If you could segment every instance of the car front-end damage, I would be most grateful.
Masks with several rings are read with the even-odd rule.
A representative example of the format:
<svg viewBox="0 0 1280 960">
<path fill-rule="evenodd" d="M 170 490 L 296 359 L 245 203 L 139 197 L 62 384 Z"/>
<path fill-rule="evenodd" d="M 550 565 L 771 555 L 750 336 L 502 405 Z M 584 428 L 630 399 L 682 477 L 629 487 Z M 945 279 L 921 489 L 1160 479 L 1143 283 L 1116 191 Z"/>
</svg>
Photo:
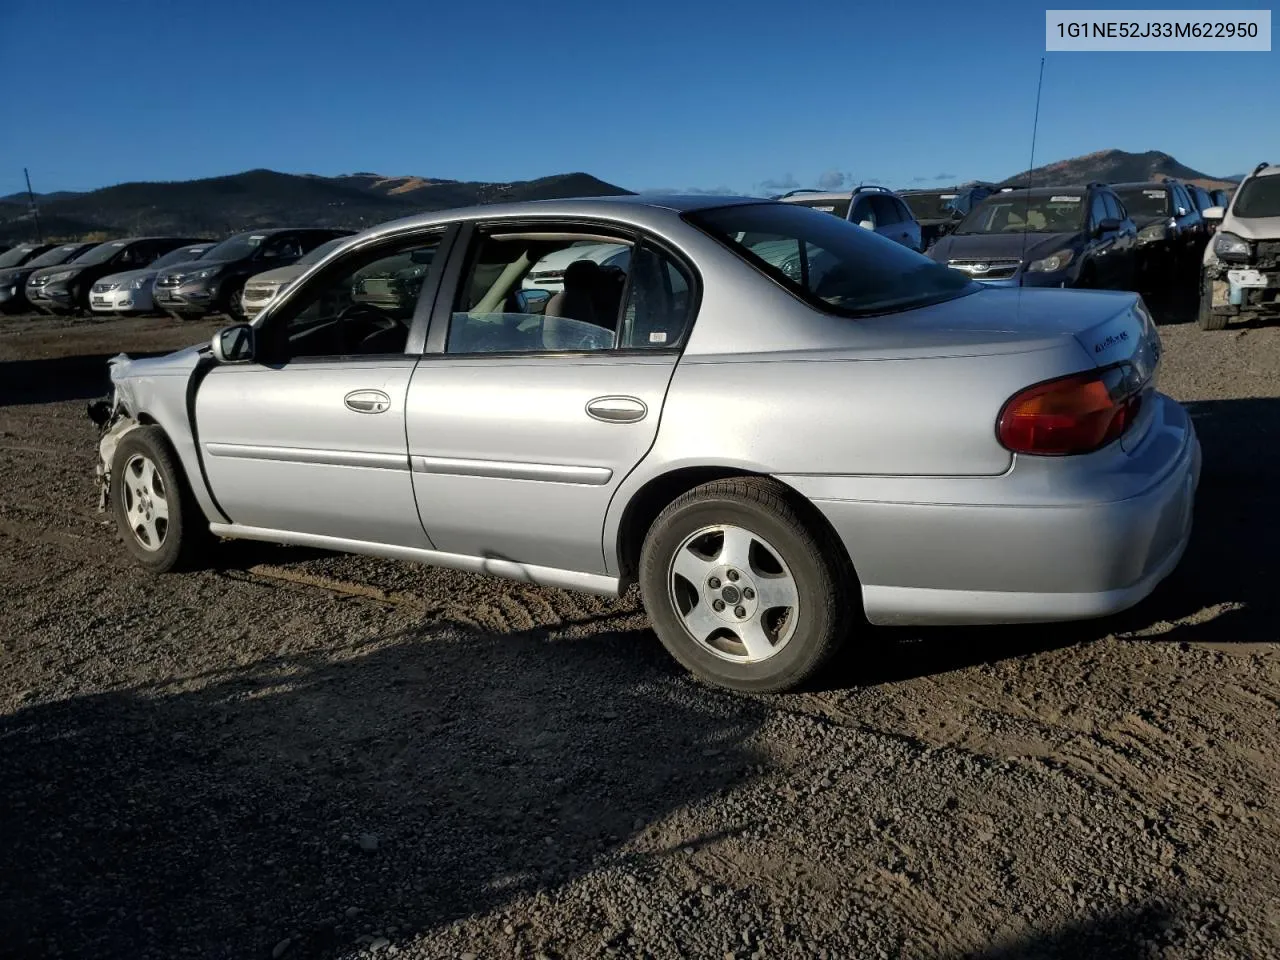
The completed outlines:
<svg viewBox="0 0 1280 960">
<path fill-rule="evenodd" d="M 1280 316 L 1280 238 L 1272 240 L 1253 240 L 1220 230 L 1212 242 L 1204 263 L 1204 281 L 1209 311 L 1213 316 L 1230 319 L 1251 320 Z"/>
<path fill-rule="evenodd" d="M 98 428 L 98 446 L 99 458 L 95 468 L 95 481 L 98 491 L 98 512 L 106 511 L 110 492 L 110 472 L 116 449 L 123 436 L 140 425 L 131 409 L 131 391 L 129 382 L 125 374 L 132 361 L 126 354 L 122 353 L 108 360 L 108 367 L 112 388 L 107 396 L 89 401 L 86 413 Z"/>
</svg>

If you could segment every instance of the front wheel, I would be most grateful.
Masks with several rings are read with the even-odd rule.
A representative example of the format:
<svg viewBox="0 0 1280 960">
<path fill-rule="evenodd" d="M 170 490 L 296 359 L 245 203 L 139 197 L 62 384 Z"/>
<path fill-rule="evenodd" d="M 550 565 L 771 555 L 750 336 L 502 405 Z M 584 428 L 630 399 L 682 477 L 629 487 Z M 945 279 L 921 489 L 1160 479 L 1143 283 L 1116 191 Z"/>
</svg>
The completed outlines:
<svg viewBox="0 0 1280 960">
<path fill-rule="evenodd" d="M 794 689 L 813 676 L 840 646 L 858 614 L 853 572 L 841 545 L 823 524 L 806 519 L 790 491 L 764 478 L 740 478 L 704 484 L 678 498 L 661 513 L 646 536 L 641 555 L 640 583 L 646 611 L 662 644 L 690 671 L 713 684 L 743 691 L 778 692 Z"/>
<path fill-rule="evenodd" d="M 1202 270 L 1201 275 L 1198 320 L 1200 326 L 1203 330 L 1212 331 L 1225 329 L 1230 317 L 1225 313 L 1215 313 L 1213 309 L 1212 296 L 1212 281 Z"/>
<path fill-rule="evenodd" d="M 247 318 L 243 306 L 243 284 L 232 287 L 226 295 L 225 312 L 234 322 L 241 323 L 245 322 Z"/>
<path fill-rule="evenodd" d="M 142 426 L 127 432 L 118 444 L 111 467 L 110 497 L 118 532 L 135 560 L 152 572 L 160 573 L 190 565 L 209 538 L 204 517 L 189 491 L 178 459 L 162 430 L 154 426 Z"/>
</svg>

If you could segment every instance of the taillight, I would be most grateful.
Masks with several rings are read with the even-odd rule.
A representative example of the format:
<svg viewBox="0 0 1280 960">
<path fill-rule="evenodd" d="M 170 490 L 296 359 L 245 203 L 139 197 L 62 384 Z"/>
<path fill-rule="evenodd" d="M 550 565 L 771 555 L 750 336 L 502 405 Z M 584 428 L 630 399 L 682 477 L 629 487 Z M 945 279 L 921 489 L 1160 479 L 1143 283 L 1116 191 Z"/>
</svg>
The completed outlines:
<svg viewBox="0 0 1280 960">
<path fill-rule="evenodd" d="M 1008 400 L 1001 411 L 997 425 L 997 436 L 1002 445 L 1016 453 L 1050 456 L 1062 456 L 1092 452 L 1116 440 L 1136 421 L 1141 407 L 1143 380 L 1128 363 L 1047 381 L 1025 389 Z"/>
</svg>

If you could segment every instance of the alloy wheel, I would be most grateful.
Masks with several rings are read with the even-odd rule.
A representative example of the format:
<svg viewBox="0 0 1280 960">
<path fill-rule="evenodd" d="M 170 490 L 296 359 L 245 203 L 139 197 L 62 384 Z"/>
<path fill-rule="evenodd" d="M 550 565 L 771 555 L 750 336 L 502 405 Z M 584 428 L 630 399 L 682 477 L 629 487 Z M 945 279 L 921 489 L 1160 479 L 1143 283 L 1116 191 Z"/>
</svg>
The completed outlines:
<svg viewBox="0 0 1280 960">
<path fill-rule="evenodd" d="M 686 631 L 698 645 L 719 658 L 738 663 L 757 663 L 776 655 L 793 636 L 799 612 L 799 593 L 795 578 L 777 550 L 760 536 L 740 526 L 724 524 L 701 528 L 686 538 L 672 556 L 668 571 L 668 586 L 673 607 Z"/>
<path fill-rule="evenodd" d="M 121 478 L 124 511 L 130 530 L 137 541 L 146 551 L 158 551 L 163 544 L 168 528 L 169 508 L 163 476 L 150 458 L 142 454 L 135 454 L 126 463 L 124 474 Z"/>
</svg>

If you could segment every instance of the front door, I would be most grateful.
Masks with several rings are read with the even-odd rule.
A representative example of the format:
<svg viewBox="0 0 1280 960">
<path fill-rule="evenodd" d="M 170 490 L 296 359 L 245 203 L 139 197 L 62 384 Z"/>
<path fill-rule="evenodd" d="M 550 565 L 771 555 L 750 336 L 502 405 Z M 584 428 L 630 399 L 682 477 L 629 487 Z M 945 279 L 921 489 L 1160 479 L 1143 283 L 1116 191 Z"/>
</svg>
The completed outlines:
<svg viewBox="0 0 1280 960">
<path fill-rule="evenodd" d="M 675 259 L 639 237 L 585 237 L 586 228 L 538 226 L 537 230 L 481 228 L 468 246 L 455 291 L 442 290 L 431 330 L 440 352 L 424 356 L 410 383 L 407 426 L 412 477 L 423 525 L 438 551 L 587 573 L 605 573 L 603 526 L 613 492 L 653 445 L 666 392 L 693 309 L 691 273 Z M 543 258 L 573 243 L 582 244 L 584 257 L 565 266 L 562 287 L 548 302 L 533 301 L 520 290 L 524 275 Z M 593 262 L 594 249 L 610 250 L 619 242 L 632 247 L 626 270 Z M 444 321 L 448 331 L 437 339 L 436 325 Z M 581 243 L 584 239 L 600 239 L 599 248 Z"/>
<path fill-rule="evenodd" d="M 198 387 L 196 421 L 200 451 L 213 495 L 235 525 L 357 541 L 430 548 L 415 507 L 405 436 L 406 399 L 417 356 L 408 349 L 410 331 L 421 303 L 421 322 L 429 311 L 442 233 L 437 231 L 398 238 L 393 244 L 351 253 L 330 264 L 263 316 L 257 335 L 255 362 L 214 366 Z"/>
</svg>

